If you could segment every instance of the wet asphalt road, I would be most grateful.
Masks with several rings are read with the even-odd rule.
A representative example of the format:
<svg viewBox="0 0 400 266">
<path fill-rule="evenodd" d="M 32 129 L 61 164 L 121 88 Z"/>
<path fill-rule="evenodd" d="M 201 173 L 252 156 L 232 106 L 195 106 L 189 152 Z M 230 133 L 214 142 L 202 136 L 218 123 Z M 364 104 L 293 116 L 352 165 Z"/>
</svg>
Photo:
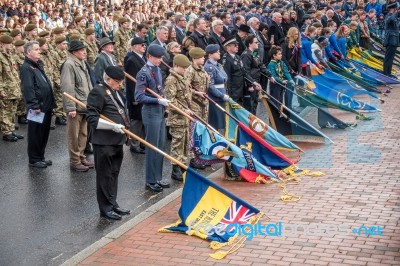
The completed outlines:
<svg viewBox="0 0 400 266">
<path fill-rule="evenodd" d="M 123 217 L 122 221 L 111 222 L 99 217 L 95 191 L 95 173 L 94 169 L 86 173 L 78 173 L 70 171 L 67 150 L 65 126 L 58 126 L 55 131 L 51 131 L 45 158 L 53 160 L 53 165 L 45 169 L 39 169 L 29 168 L 26 150 L 27 144 L 25 139 L 14 143 L 5 142 L 0 139 L 0 237 L 1 241 L 0 250 L 0 265 L 58 265 L 110 232 L 180 187 L 181 183 L 170 179 L 171 167 L 169 161 L 164 160 L 164 179 L 171 182 L 171 187 L 158 194 L 145 190 L 144 167 L 145 155 L 132 154 L 126 146 L 119 179 L 118 203 L 121 207 L 131 209 L 131 215 Z M 26 136 L 26 126 L 21 126 L 19 132 Z"/>
</svg>

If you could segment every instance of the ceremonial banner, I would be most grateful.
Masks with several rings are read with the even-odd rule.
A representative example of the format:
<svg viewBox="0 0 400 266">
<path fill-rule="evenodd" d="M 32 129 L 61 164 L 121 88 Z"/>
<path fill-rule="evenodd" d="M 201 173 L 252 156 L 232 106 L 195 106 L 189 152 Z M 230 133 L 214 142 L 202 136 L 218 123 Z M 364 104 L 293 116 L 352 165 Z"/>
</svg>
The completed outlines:
<svg viewBox="0 0 400 266">
<path fill-rule="evenodd" d="M 178 213 L 179 220 L 175 223 L 161 228 L 158 232 L 179 232 L 196 236 L 211 241 L 210 248 L 217 249 L 225 245 L 232 244 L 239 233 L 244 229 L 243 226 L 256 223 L 262 215 L 259 210 L 198 173 L 189 167 L 186 172 L 186 176 L 182 193 L 181 206 Z M 211 255 L 213 258 L 220 259 L 227 255 L 227 253 L 218 252 Z"/>
<path fill-rule="evenodd" d="M 377 85 L 385 85 L 390 84 L 388 85 L 395 84 L 400 84 L 400 80 L 387 76 L 382 73 L 371 68 L 366 65 L 361 63 L 354 60 L 349 61 L 354 64 L 352 64 L 352 65 L 359 70 L 363 77 L 367 76 L 372 78 L 376 80 L 378 83 Z"/>
<path fill-rule="evenodd" d="M 278 178 L 275 172 L 255 159 L 250 150 L 245 146 L 239 147 L 228 141 L 223 137 L 208 129 L 200 122 L 197 121 L 192 123 L 191 132 L 191 138 L 190 145 L 195 157 L 194 159 L 201 164 L 209 165 L 217 163 L 228 162 L 234 165 L 239 171 L 240 176 L 249 182 L 255 182 L 254 175 L 258 178 L 257 182 L 262 182 L 267 178 L 277 179 Z M 249 176 L 250 172 L 257 173 Z"/>
</svg>

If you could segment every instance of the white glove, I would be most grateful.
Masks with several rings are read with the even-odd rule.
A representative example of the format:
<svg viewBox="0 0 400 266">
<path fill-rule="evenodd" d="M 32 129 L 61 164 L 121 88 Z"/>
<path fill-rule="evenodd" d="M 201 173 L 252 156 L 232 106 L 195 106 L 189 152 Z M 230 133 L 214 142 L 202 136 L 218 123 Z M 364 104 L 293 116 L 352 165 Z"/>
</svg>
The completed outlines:
<svg viewBox="0 0 400 266">
<path fill-rule="evenodd" d="M 169 100 L 164 98 L 160 98 L 159 100 L 158 98 L 158 103 L 166 107 L 168 106 L 170 101 Z"/>
<path fill-rule="evenodd" d="M 124 133 L 124 132 L 125 131 L 121 130 L 125 128 L 125 126 L 121 124 L 114 124 L 114 126 L 112 130 L 117 133 L 125 134 Z"/>
<path fill-rule="evenodd" d="M 226 101 L 230 98 L 229 95 L 225 94 L 223 97 L 223 100 Z"/>
<path fill-rule="evenodd" d="M 96 129 L 111 130 L 112 130 L 117 133 L 125 133 L 121 130 L 126 127 L 120 124 L 116 124 L 111 122 L 109 122 L 101 118 L 100 117 L 96 128 Z"/>
</svg>

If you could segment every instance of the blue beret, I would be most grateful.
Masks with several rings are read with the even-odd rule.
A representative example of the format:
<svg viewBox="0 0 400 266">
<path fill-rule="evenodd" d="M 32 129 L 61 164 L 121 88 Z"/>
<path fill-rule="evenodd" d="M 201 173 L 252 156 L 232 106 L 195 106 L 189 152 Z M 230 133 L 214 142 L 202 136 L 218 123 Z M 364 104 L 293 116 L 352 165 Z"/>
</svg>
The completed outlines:
<svg viewBox="0 0 400 266">
<path fill-rule="evenodd" d="M 213 8 L 213 5 L 212 4 L 208 4 L 207 3 L 206 8 L 209 9 Z"/>
<path fill-rule="evenodd" d="M 164 56 L 165 52 L 165 50 L 162 46 L 154 44 L 153 44 L 148 47 L 148 54 L 150 54 L 152 56 L 160 58 L 160 57 Z"/>
<path fill-rule="evenodd" d="M 228 3 L 227 8 L 233 8 L 233 4 L 229 4 Z"/>
<path fill-rule="evenodd" d="M 206 11 L 206 8 L 202 7 L 200 7 L 199 10 L 203 12 Z"/>
<path fill-rule="evenodd" d="M 211 54 L 217 52 L 220 48 L 221 47 L 217 44 L 212 44 L 208 45 L 205 49 L 205 51 L 207 54 Z"/>
<path fill-rule="evenodd" d="M 250 4 L 248 7 L 251 9 L 256 7 L 256 5 L 254 4 Z"/>
</svg>

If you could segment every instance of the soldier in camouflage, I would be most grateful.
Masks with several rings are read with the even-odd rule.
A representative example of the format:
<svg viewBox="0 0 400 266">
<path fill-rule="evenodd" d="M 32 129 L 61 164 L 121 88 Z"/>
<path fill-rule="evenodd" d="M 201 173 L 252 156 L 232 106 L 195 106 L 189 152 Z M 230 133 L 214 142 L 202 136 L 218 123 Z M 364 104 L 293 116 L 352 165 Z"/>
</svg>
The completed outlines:
<svg viewBox="0 0 400 266">
<path fill-rule="evenodd" d="M 38 35 L 37 27 L 33 24 L 27 24 L 25 27 L 25 39 L 28 41 L 33 41 L 37 39 Z"/>
<path fill-rule="evenodd" d="M 0 45 L 1 49 L 0 56 L 0 129 L 3 135 L 3 140 L 8 141 L 15 142 L 19 139 L 23 139 L 23 136 L 15 133 L 15 120 L 14 122 L 18 102 L 22 96 L 20 88 L 20 82 L 19 75 L 17 71 L 17 67 L 12 54 L 13 50 L 12 37 L 6 35 L 0 36 Z"/>
<path fill-rule="evenodd" d="M 173 62 L 174 66 L 166 80 L 165 83 L 166 98 L 172 102 L 170 103 L 183 110 L 190 115 L 193 115 L 192 111 L 188 109 L 191 105 L 192 91 L 191 93 L 190 84 L 184 77 L 185 70 L 190 66 L 190 61 L 186 56 L 178 54 L 174 57 Z M 187 164 L 188 158 L 189 134 L 189 120 L 184 116 L 171 109 L 170 109 L 166 124 L 170 127 L 170 133 L 172 136 L 170 155 L 179 161 L 184 164 Z M 171 178 L 177 180 L 182 181 L 182 171 L 178 165 L 173 164 Z"/>
<path fill-rule="evenodd" d="M 12 37 L 14 42 L 18 40 L 22 40 L 22 35 L 20 30 L 16 29 L 15 29 L 11 31 L 9 36 Z"/>
<path fill-rule="evenodd" d="M 41 59 L 43 63 L 44 70 L 51 83 L 53 80 L 52 73 L 53 75 L 53 69 L 56 67 L 49 51 L 49 47 L 46 39 L 44 38 L 38 38 L 39 45 L 41 53 Z"/>
<path fill-rule="evenodd" d="M 207 121 L 208 117 L 208 100 L 204 96 L 207 92 L 208 87 L 210 82 L 210 77 L 204 69 L 205 55 L 206 54 L 204 50 L 200 48 L 196 47 L 189 51 L 189 55 L 192 60 L 192 63 L 185 72 L 185 79 L 191 84 L 192 92 L 192 97 L 191 110 L 197 115 L 206 121 Z"/>
<path fill-rule="evenodd" d="M 94 69 L 94 64 L 95 60 L 98 55 L 98 50 L 96 42 L 95 31 L 93 28 L 87 28 L 85 32 L 85 38 L 84 42 L 87 47 L 87 61 L 92 69 Z"/>
<path fill-rule="evenodd" d="M 66 41 L 65 37 L 59 37 L 55 39 L 55 47 L 54 58 L 55 67 L 54 67 L 51 75 L 53 79 L 53 85 L 54 95 L 56 102 L 57 107 L 54 112 L 56 118 L 55 123 L 58 125 L 66 125 L 66 116 L 63 110 L 63 100 L 62 91 L 60 85 L 60 69 L 62 65 L 66 60 L 68 55 L 67 52 L 68 45 Z"/>
<path fill-rule="evenodd" d="M 131 37 L 131 35 L 129 29 L 130 21 L 126 18 L 120 18 L 119 20 L 118 18 L 119 28 L 117 31 L 114 36 L 114 43 L 115 41 L 114 48 L 115 54 L 118 66 L 122 66 L 124 58 L 128 51 L 129 41 Z"/>
<path fill-rule="evenodd" d="M 24 40 L 17 40 L 14 43 L 15 48 L 14 59 L 16 63 L 18 75 L 20 73 L 20 69 L 23 63 L 25 58 L 23 45 L 26 43 Z M 17 111 L 16 113 L 18 117 L 18 123 L 21 124 L 27 124 L 28 122 L 26 118 L 26 107 L 24 99 L 24 97 L 21 97 L 17 105 Z M 22 90 L 21 88 L 21 92 L 22 94 Z"/>
<path fill-rule="evenodd" d="M 80 16 L 79 16 L 75 18 L 75 25 L 76 25 L 75 29 L 70 32 L 70 35 L 75 34 L 79 35 L 81 40 L 83 40 L 85 38 L 86 20 L 86 19 Z"/>
</svg>

